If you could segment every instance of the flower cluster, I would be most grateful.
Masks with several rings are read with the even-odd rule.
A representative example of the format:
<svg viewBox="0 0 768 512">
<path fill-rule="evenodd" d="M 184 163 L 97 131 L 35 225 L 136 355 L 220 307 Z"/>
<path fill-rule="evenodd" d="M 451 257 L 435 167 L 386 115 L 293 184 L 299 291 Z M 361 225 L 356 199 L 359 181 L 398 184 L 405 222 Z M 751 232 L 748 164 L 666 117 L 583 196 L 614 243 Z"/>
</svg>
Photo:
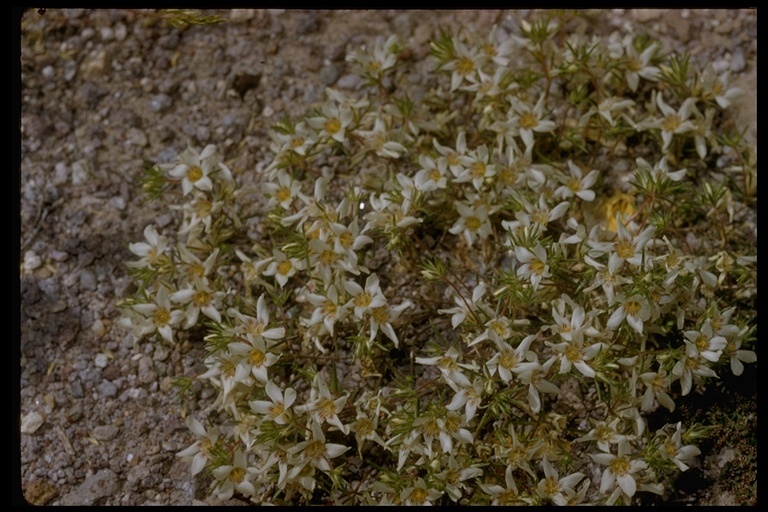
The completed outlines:
<svg viewBox="0 0 768 512">
<path fill-rule="evenodd" d="M 522 21 L 518 36 L 496 29 L 480 41 L 443 31 L 431 44 L 429 90 L 411 80 L 412 56 L 395 36 L 352 52 L 348 58 L 363 79 L 358 90 L 346 93 L 329 88 L 323 102 L 300 119 L 285 119 L 273 127 L 270 160 L 252 172 L 232 173 L 213 147 L 187 149 L 173 162 L 155 167 L 166 188 L 176 186 L 183 216 L 178 232 L 162 234 L 151 224 L 129 249 L 138 259 L 128 263 L 140 290 L 126 305 L 125 321 L 137 339 L 154 336 L 173 344 L 183 330 L 206 343 L 205 369 L 198 377 L 217 391 L 208 409 L 210 426 L 191 416 L 187 423 L 198 441 L 180 453 L 196 474 L 206 470 L 215 494 L 278 504 L 630 504 L 641 491 L 664 495 L 675 475 L 695 464 L 697 430 L 677 422 L 650 433 L 647 415 L 674 410 L 681 399 L 725 372 L 742 375 L 745 363 L 755 363 L 756 238 L 743 220 L 754 207 L 754 198 L 724 171 L 747 150 L 724 133 L 717 120 L 739 93 L 710 68 L 681 70 L 679 56 L 659 54 L 660 44 L 626 33 L 605 38 L 563 37 L 560 18 Z"/>
</svg>

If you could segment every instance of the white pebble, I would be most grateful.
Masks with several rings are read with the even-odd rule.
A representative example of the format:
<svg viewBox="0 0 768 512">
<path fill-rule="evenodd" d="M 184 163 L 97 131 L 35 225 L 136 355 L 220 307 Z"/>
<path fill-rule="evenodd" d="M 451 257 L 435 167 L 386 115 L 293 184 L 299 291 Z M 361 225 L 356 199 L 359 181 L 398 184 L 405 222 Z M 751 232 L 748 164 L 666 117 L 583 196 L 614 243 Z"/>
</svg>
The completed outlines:
<svg viewBox="0 0 768 512">
<path fill-rule="evenodd" d="M 33 251 L 30 250 L 25 252 L 24 257 L 24 268 L 27 270 L 33 270 L 38 268 L 42 265 L 42 261 L 40 257 Z"/>
<path fill-rule="evenodd" d="M 31 434 L 38 430 L 42 425 L 44 421 L 43 417 L 38 413 L 36 411 L 32 411 L 23 417 L 21 421 L 21 433 L 26 434 Z"/>
<path fill-rule="evenodd" d="M 108 363 L 108 357 L 104 354 L 99 353 L 95 357 L 94 362 L 97 367 L 102 368 L 106 367 Z"/>
</svg>

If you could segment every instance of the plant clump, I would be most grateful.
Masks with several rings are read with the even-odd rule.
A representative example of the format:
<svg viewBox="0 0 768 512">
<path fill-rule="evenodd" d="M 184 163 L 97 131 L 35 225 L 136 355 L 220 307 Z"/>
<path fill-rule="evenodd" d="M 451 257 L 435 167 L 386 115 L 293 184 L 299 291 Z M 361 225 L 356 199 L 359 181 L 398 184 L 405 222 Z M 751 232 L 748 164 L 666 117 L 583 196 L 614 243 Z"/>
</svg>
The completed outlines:
<svg viewBox="0 0 768 512">
<path fill-rule="evenodd" d="M 284 119 L 272 127 L 269 160 L 247 171 L 232 171 L 214 146 L 187 149 L 173 163 L 148 163 L 144 187 L 151 198 L 168 197 L 181 222 L 178 231 L 162 233 L 149 224 L 143 241 L 128 246 L 137 259 L 128 263 L 139 289 L 124 305 L 124 322 L 138 338 L 173 344 L 182 331 L 206 344 L 205 371 L 196 377 L 215 389 L 216 400 L 203 415 L 186 419 L 198 441 L 180 453 L 195 474 L 206 472 L 217 497 L 240 495 L 260 504 L 630 504 L 644 492 L 664 496 L 701 453 L 697 445 L 712 426 L 671 422 L 651 431 L 647 416 L 675 410 L 676 402 L 726 372 L 740 375 L 746 363 L 754 363 L 756 274 L 755 151 L 724 113 L 741 92 L 709 66 L 698 70 L 686 55 L 661 55 L 660 44 L 646 36 L 614 33 L 608 38 L 567 35 L 561 17 L 521 21 L 519 34 L 502 39 L 496 30 L 481 39 L 441 30 L 422 62 L 394 36 L 353 51 L 346 58 L 363 81 L 353 93 L 327 88 L 324 102 L 299 119 Z"/>
</svg>

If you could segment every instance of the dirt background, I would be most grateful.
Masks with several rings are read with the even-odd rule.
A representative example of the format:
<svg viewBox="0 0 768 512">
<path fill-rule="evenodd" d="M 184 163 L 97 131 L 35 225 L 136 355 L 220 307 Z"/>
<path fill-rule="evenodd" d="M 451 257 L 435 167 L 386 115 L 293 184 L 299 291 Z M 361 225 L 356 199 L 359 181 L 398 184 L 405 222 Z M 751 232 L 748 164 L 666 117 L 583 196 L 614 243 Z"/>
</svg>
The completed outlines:
<svg viewBox="0 0 768 512">
<path fill-rule="evenodd" d="M 428 42 L 439 26 L 463 25 L 481 34 L 497 23 L 506 34 L 517 32 L 517 19 L 530 16 L 530 11 L 368 11 L 227 10 L 205 11 L 229 20 L 222 24 L 173 28 L 155 11 L 34 9 L 18 13 L 20 160 L 18 217 L 19 241 L 19 321 L 13 342 L 20 341 L 12 372 L 18 400 L 16 431 L 19 467 L 13 491 L 18 500 L 41 505 L 179 505 L 222 504 L 207 496 L 207 481 L 190 476 L 189 467 L 174 455 L 194 441 L 181 417 L 211 403 L 213 391 L 196 385 L 193 397 L 179 398 L 172 383 L 176 376 L 198 374 L 204 351 L 200 342 L 181 338 L 175 348 L 147 342 L 135 346 L 129 333 L 119 326 L 119 301 L 130 294 L 132 285 L 123 262 L 133 259 L 127 244 L 143 239 L 142 229 L 153 220 L 171 228 L 177 221 L 160 203 L 143 203 L 139 185 L 143 161 L 169 162 L 190 143 L 199 148 L 209 143 L 217 144 L 236 175 L 251 172 L 268 157 L 268 127 L 286 113 L 298 116 L 330 86 L 349 90 L 357 85 L 344 60 L 347 50 L 394 32 L 421 59 L 428 53 Z M 748 95 L 732 110 L 735 117 L 752 125 L 748 136 L 755 140 L 757 10 L 618 10 L 590 11 L 570 25 L 571 30 L 606 35 L 615 30 L 645 31 L 662 40 L 665 52 L 689 50 L 696 64 L 711 62 L 719 72 L 728 70 Z M 721 489 L 719 472 L 731 458 L 744 456 L 744 447 L 724 446 L 692 468 L 700 478 L 678 502 L 692 504 L 750 504 L 750 499 Z M 246 504 L 234 497 L 225 504 Z"/>
</svg>

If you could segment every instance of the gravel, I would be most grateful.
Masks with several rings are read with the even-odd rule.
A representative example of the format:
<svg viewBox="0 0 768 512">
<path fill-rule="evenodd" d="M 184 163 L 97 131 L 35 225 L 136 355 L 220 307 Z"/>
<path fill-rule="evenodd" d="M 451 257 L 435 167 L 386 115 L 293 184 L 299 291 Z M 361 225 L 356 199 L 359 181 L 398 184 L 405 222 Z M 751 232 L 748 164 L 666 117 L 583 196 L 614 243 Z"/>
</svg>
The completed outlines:
<svg viewBox="0 0 768 512">
<path fill-rule="evenodd" d="M 119 304 L 133 289 L 124 262 L 131 259 L 127 244 L 141 240 L 144 226 L 156 219 L 162 228 L 176 222 L 160 202 L 144 203 L 138 186 L 144 160 L 170 161 L 188 145 L 220 144 L 236 175 L 249 172 L 268 156 L 268 127 L 285 115 L 297 116 L 330 84 L 353 90 L 359 83 L 348 74 L 342 57 L 347 49 L 396 32 L 417 56 L 438 25 L 449 26 L 462 22 L 481 32 L 498 22 L 505 34 L 518 32 L 515 12 L 481 11 L 341 11 L 253 10 L 216 11 L 227 23 L 174 29 L 152 11 L 125 10 L 31 9 L 21 15 L 21 157 L 20 348 L 20 488 L 26 501 L 38 505 L 216 505 L 245 503 L 235 497 L 224 502 L 208 497 L 206 478 L 195 476 L 173 455 L 195 441 L 180 419 L 206 407 L 213 400 L 211 390 L 194 385 L 192 396 L 178 396 L 172 385 L 174 377 L 195 375 L 204 352 L 201 339 L 179 340 L 176 346 L 147 349 L 147 343 L 134 344 L 120 324 Z M 712 62 L 719 68 L 730 69 L 754 97 L 756 80 L 756 11 L 704 11 L 684 9 L 669 15 L 658 11 L 617 9 L 597 12 L 589 27 L 601 35 L 620 27 L 653 32 L 670 49 L 688 47 L 697 62 Z M 244 85 L 235 79 L 245 73 L 256 79 Z"/>
</svg>

